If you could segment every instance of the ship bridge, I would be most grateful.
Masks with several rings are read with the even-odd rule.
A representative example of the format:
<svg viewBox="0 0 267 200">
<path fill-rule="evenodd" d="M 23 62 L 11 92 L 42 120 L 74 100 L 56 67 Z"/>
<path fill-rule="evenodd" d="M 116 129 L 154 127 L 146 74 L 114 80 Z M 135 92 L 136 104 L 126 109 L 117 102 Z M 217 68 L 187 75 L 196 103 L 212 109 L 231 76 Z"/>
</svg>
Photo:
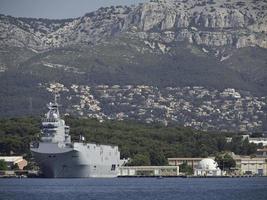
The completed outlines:
<svg viewBox="0 0 267 200">
<path fill-rule="evenodd" d="M 57 102 L 57 96 L 55 96 L 55 102 L 53 103 L 50 102 L 47 106 L 49 110 L 45 115 L 45 116 L 42 120 L 41 139 L 43 142 L 54 143 L 59 143 L 57 142 L 64 143 L 71 143 L 71 139 L 69 133 L 69 126 L 66 126 L 64 120 L 60 118 L 59 110 L 59 106 Z"/>
</svg>

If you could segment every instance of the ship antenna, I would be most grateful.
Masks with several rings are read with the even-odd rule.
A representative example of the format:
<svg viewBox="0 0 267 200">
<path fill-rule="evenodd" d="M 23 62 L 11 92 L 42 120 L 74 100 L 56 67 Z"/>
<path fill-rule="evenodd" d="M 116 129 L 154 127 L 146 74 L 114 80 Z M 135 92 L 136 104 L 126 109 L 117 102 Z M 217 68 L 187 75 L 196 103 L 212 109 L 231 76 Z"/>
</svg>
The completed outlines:
<svg viewBox="0 0 267 200">
<path fill-rule="evenodd" d="M 54 92 L 54 104 L 58 105 L 58 101 L 59 95 L 57 92 Z"/>
<path fill-rule="evenodd" d="M 58 98 L 60 97 L 59 93 L 54 91 L 53 94 L 54 92 L 54 108 L 52 108 L 56 110 L 55 111 L 58 117 L 60 116 L 59 113 L 59 107 L 60 105 L 58 103 Z"/>
</svg>

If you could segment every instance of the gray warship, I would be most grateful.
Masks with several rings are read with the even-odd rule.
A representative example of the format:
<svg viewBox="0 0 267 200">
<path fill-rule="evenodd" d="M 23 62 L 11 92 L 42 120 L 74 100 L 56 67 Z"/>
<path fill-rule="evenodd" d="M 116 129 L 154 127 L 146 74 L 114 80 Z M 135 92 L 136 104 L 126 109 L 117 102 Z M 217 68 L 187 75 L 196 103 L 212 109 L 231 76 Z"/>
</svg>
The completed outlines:
<svg viewBox="0 0 267 200">
<path fill-rule="evenodd" d="M 69 134 L 70 128 L 66 125 L 64 120 L 60 118 L 59 110 L 59 106 L 57 102 L 57 98 L 56 95 L 54 103 L 49 102 L 48 107 L 49 110 L 42 120 L 41 135 L 40 141 L 31 144 L 31 149 L 34 159 L 38 164 L 44 176 L 50 178 L 79 178 L 102 177 L 118 177 L 119 167 L 124 161 L 120 159 L 120 153 L 117 146 L 101 145 L 90 143 L 85 143 L 82 136 L 80 142 L 72 142 Z"/>
</svg>

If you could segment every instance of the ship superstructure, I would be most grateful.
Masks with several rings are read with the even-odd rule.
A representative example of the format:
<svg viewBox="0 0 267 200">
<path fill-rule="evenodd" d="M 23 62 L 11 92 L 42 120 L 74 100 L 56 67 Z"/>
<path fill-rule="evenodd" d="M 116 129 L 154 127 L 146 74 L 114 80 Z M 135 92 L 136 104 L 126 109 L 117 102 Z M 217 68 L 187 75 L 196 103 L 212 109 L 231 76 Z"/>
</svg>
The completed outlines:
<svg viewBox="0 0 267 200">
<path fill-rule="evenodd" d="M 91 143 L 77 142 L 72 142 L 69 134 L 70 128 L 65 125 L 65 121 L 60 118 L 59 107 L 55 96 L 55 102 L 47 104 L 49 110 L 42 120 L 41 137 L 41 141 L 31 145 L 31 151 L 41 170 L 45 177 L 58 178 L 76 178 L 99 177 L 116 177 L 119 171 L 118 169 L 122 161 L 120 159 L 120 153 L 117 146 L 101 145 Z"/>
</svg>

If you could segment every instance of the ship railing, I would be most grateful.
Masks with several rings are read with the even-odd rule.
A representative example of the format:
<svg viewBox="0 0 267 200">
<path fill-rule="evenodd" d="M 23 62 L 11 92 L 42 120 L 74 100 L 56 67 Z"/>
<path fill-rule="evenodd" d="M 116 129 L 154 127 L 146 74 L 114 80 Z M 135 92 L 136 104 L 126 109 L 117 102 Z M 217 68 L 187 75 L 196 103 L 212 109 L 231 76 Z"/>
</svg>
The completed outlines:
<svg viewBox="0 0 267 200">
<path fill-rule="evenodd" d="M 52 122 L 50 123 L 58 122 L 58 119 L 44 118 L 43 117 L 42 122 Z"/>
<path fill-rule="evenodd" d="M 57 128 L 58 127 L 57 124 L 53 124 L 48 122 L 44 122 L 46 123 L 43 123 L 42 128 Z"/>
</svg>

